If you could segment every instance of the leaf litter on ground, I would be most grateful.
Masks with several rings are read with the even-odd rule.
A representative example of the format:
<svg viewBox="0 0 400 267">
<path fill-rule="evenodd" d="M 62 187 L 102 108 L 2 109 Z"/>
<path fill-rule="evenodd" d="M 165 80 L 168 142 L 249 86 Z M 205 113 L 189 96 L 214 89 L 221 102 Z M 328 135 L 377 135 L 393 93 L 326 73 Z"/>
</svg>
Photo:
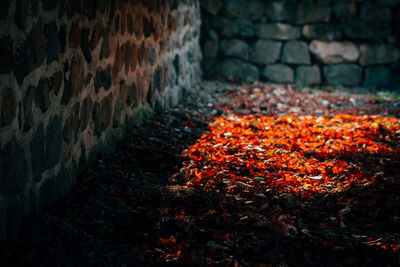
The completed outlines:
<svg viewBox="0 0 400 267">
<path fill-rule="evenodd" d="M 400 105 L 398 100 L 373 94 L 357 94 L 327 88 L 322 90 L 302 90 L 289 85 L 267 85 L 260 83 L 237 85 L 205 81 L 198 90 L 188 92 L 182 103 L 134 128 L 111 155 L 101 155 L 95 164 L 84 172 L 70 194 L 48 209 L 44 215 L 34 216 L 31 233 L 19 246 L 1 252 L 1 260 L 19 265 L 155 265 L 169 263 L 181 265 L 272 266 L 328 266 L 355 265 L 370 266 L 399 264 L 400 226 L 399 172 Z"/>
</svg>

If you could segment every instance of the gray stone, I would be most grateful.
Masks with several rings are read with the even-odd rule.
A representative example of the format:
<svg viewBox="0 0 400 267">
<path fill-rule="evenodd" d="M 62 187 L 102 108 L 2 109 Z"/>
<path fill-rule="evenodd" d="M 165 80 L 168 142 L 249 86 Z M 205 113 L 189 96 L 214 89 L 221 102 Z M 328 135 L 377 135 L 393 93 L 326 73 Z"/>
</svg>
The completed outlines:
<svg viewBox="0 0 400 267">
<path fill-rule="evenodd" d="M 268 39 L 289 40 L 293 39 L 297 39 L 301 36 L 300 27 L 293 26 L 289 24 L 277 23 L 269 23 L 267 24 L 260 24 L 256 25 L 255 29 L 257 35 L 262 38 Z"/>
<path fill-rule="evenodd" d="M 84 83 L 84 69 L 82 57 L 80 55 L 76 55 L 78 56 L 73 57 L 71 62 L 70 69 L 69 78 L 69 82 L 71 83 L 73 95 L 75 95 L 82 91 Z"/>
<path fill-rule="evenodd" d="M 11 124 L 14 119 L 16 116 L 17 107 L 16 104 L 15 94 L 13 90 L 7 87 L 4 91 L 1 103 L 1 108 L 0 106 L 1 112 L 1 126 L 5 126 Z"/>
<path fill-rule="evenodd" d="M 252 62 L 259 64 L 266 64 L 273 63 L 277 61 L 280 55 L 282 44 L 281 42 L 265 40 L 260 39 L 251 45 L 249 52 L 249 60 Z"/>
<path fill-rule="evenodd" d="M 40 21 L 34 25 L 25 42 L 22 46 L 17 49 L 17 59 L 15 63 L 14 71 L 19 84 L 21 84 L 26 76 L 34 69 L 38 67 L 43 63 L 46 56 L 46 43 L 43 34 L 43 27 Z"/>
<path fill-rule="evenodd" d="M 80 122 L 80 127 L 81 131 L 83 131 L 87 128 L 91 114 L 92 114 L 93 102 L 89 96 L 87 96 L 82 103 L 81 109 L 80 110 L 80 114 L 79 118 Z"/>
<path fill-rule="evenodd" d="M 333 24 L 312 24 L 310 25 L 304 25 L 302 30 L 303 36 L 309 39 L 312 39 L 326 41 L 338 40 L 341 39 L 342 35 L 340 30 L 338 26 Z"/>
<path fill-rule="evenodd" d="M 293 70 L 289 67 L 285 65 L 281 64 L 275 64 L 271 65 L 267 65 L 262 72 L 262 76 L 266 78 L 267 80 L 278 83 L 282 83 L 286 82 L 291 83 L 293 82 L 294 74 Z"/>
<path fill-rule="evenodd" d="M 391 12 L 390 8 L 386 8 L 378 7 L 374 5 L 370 5 L 366 4 L 368 5 L 363 5 L 361 6 L 360 15 L 361 19 L 365 20 L 380 21 L 390 21 L 391 19 Z"/>
<path fill-rule="evenodd" d="M 111 68 L 109 65 L 106 70 L 103 70 L 99 68 L 96 70 L 96 74 L 94 84 L 95 92 L 98 93 L 100 88 L 102 88 L 103 87 L 106 91 L 110 89 L 111 85 Z"/>
<path fill-rule="evenodd" d="M 324 66 L 323 70 L 324 76 L 328 84 L 333 85 L 342 85 L 355 86 L 360 84 L 362 75 L 362 69 L 358 65 L 352 64 L 339 64 L 337 65 Z"/>
<path fill-rule="evenodd" d="M 363 20 L 356 19 L 347 22 L 343 27 L 344 34 L 349 37 L 357 39 L 376 40 L 382 40 L 391 33 L 391 28 L 389 23 L 385 21 L 381 21 Z"/>
<path fill-rule="evenodd" d="M 215 16 L 217 15 L 220 10 L 223 6 L 222 0 L 201 0 L 201 6 L 211 14 Z"/>
<path fill-rule="evenodd" d="M 45 141 L 45 135 L 43 127 L 42 123 L 41 125 L 40 123 L 38 127 L 35 132 L 35 133 L 31 142 L 30 150 L 31 154 L 31 163 L 33 175 L 33 180 L 35 183 L 40 181 L 41 179 L 41 175 L 44 170 L 46 170 L 46 164 Z"/>
<path fill-rule="evenodd" d="M 320 70 L 318 66 L 314 65 L 315 66 L 299 66 L 296 68 L 295 83 L 299 85 L 309 86 L 310 85 L 316 85 L 321 83 L 321 77 Z"/>
<path fill-rule="evenodd" d="M 395 62 L 400 59 L 400 50 L 395 47 L 390 45 L 380 44 L 366 44 L 360 46 L 360 56 L 359 61 L 361 65 L 384 64 Z"/>
<path fill-rule="evenodd" d="M 60 26 L 59 33 L 60 51 L 62 53 L 66 52 L 65 51 L 66 45 L 67 33 L 67 29 L 65 24 L 63 24 Z"/>
<path fill-rule="evenodd" d="M 282 58 L 282 62 L 292 64 L 310 64 L 310 57 L 307 44 L 305 42 L 299 41 L 288 41 L 283 47 Z"/>
<path fill-rule="evenodd" d="M 327 22 L 330 20 L 330 16 L 331 10 L 329 6 L 318 5 L 309 3 L 301 3 L 297 6 L 296 21 L 297 23 L 302 24 L 320 22 Z"/>
<path fill-rule="evenodd" d="M 266 5 L 265 10 L 266 16 L 269 20 L 274 21 L 291 21 L 294 17 L 294 12 L 295 8 L 292 3 L 291 3 L 287 1 L 277 1 L 273 2 L 268 2 Z"/>
<path fill-rule="evenodd" d="M 246 60 L 248 59 L 248 52 L 249 48 L 246 42 L 243 41 L 239 39 L 230 39 L 226 40 L 222 40 L 220 46 L 220 53 L 226 57 L 235 57 L 240 58 Z"/>
<path fill-rule="evenodd" d="M 108 28 L 104 31 L 103 36 L 103 41 L 100 52 L 100 59 L 104 59 L 109 57 L 110 53 L 110 47 L 109 42 L 110 44 L 109 37 L 109 32 Z"/>
<path fill-rule="evenodd" d="M 104 31 L 104 27 L 102 23 L 101 22 L 97 22 L 92 32 L 89 44 L 90 49 L 93 50 L 97 45 Z M 129 30 L 129 27 L 128 28 Z"/>
<path fill-rule="evenodd" d="M 2 58 L 2 62 L 0 65 L 0 74 L 4 74 L 8 73 L 12 71 L 12 67 L 14 63 L 15 59 L 14 58 L 14 47 L 13 49 L 14 44 L 12 39 L 8 36 L 4 36 L 0 38 L 0 54 Z"/>
<path fill-rule="evenodd" d="M 62 145 L 61 132 L 62 121 L 59 115 L 51 117 L 46 128 L 46 151 L 47 167 L 50 168 L 54 166 L 59 160 Z"/>
<path fill-rule="evenodd" d="M 5 144 L 1 152 L 3 161 L 3 168 L 2 181 L 0 181 L 3 185 L 4 193 L 9 194 L 22 192 L 28 180 L 27 163 L 24 150 L 22 145 L 17 139 L 13 138 Z"/>
<path fill-rule="evenodd" d="M 218 40 L 214 40 L 208 39 L 203 43 L 203 54 L 204 58 L 215 58 L 217 57 L 218 47 Z"/>
<path fill-rule="evenodd" d="M 330 64 L 351 62 L 355 62 L 359 56 L 359 52 L 357 48 L 353 43 L 349 42 L 331 42 L 317 41 L 315 40 L 310 43 L 309 48 L 310 52 L 321 62 L 325 64 Z"/>
<path fill-rule="evenodd" d="M 94 127 L 93 131 L 94 135 L 99 136 L 100 136 L 103 131 L 109 126 L 111 118 L 111 110 L 112 94 L 108 95 L 110 96 L 105 97 L 101 103 L 95 102 L 93 110 L 92 118 L 94 122 Z"/>
<path fill-rule="evenodd" d="M 62 84 L 62 78 L 63 80 L 62 72 L 60 71 L 56 71 L 50 78 L 50 85 L 51 89 L 55 95 L 58 95 L 60 89 Z"/>
<path fill-rule="evenodd" d="M 347 20 L 353 18 L 357 13 L 357 8 L 356 3 L 353 2 L 349 3 L 340 2 L 336 2 L 333 6 L 333 11 L 334 17 L 338 20 Z"/>
<path fill-rule="evenodd" d="M 61 101 L 61 105 L 67 105 L 71 99 L 73 94 L 72 86 L 70 82 L 68 80 L 64 80 L 64 87 L 62 96 Z"/>
<path fill-rule="evenodd" d="M 46 44 L 47 52 L 47 64 L 49 64 L 55 60 L 58 60 L 61 48 L 59 39 L 57 25 L 53 22 L 50 23 L 45 25 Z"/>
<path fill-rule="evenodd" d="M 164 89 L 165 88 L 163 75 L 163 71 L 162 67 L 158 66 L 155 70 L 154 72 L 153 79 L 153 85 L 154 89 L 158 92 L 162 92 Z"/>
<path fill-rule="evenodd" d="M 398 5 L 400 4 L 400 0 L 377 0 L 378 5 L 383 6 L 393 6 Z"/>
<path fill-rule="evenodd" d="M 382 87 L 389 86 L 393 85 L 392 75 L 390 69 L 386 67 L 382 66 L 376 66 L 372 67 L 369 67 L 365 68 L 365 76 L 364 80 L 363 85 L 367 87 Z"/>
<path fill-rule="evenodd" d="M 29 86 L 24 94 L 23 101 L 23 110 L 24 118 L 23 131 L 24 133 L 30 130 L 33 124 L 33 112 L 32 108 L 33 104 L 34 96 L 35 89 L 33 87 Z"/>
<path fill-rule="evenodd" d="M 40 107 L 41 112 L 44 113 L 46 112 L 50 105 L 50 87 L 49 80 L 46 78 L 41 78 L 39 82 L 37 87 L 35 89 L 35 104 L 39 109 Z"/>
<path fill-rule="evenodd" d="M 73 107 L 70 113 L 70 115 L 66 120 L 63 127 L 62 136 L 65 142 L 68 144 L 77 140 L 78 131 L 80 127 L 79 112 L 80 103 L 76 103 Z"/>
<path fill-rule="evenodd" d="M 222 34 L 224 36 L 230 37 L 231 36 L 252 37 L 254 34 L 254 27 L 253 22 L 247 19 L 221 19 L 222 24 L 220 25 Z"/>
<path fill-rule="evenodd" d="M 262 2 L 255 0 L 238 0 L 234 1 L 226 1 L 225 5 L 224 6 L 224 10 L 225 14 L 229 17 L 236 18 L 246 18 L 254 20 L 260 18 L 263 14 L 264 10 L 264 6 Z"/>
<path fill-rule="evenodd" d="M 258 80 L 259 76 L 259 73 L 258 68 L 246 62 L 236 59 L 229 59 L 224 61 L 217 64 L 215 68 L 216 72 L 225 76 L 228 77 L 240 78 L 240 79 L 248 81 L 253 81 Z"/>
<path fill-rule="evenodd" d="M 80 47 L 85 58 L 86 62 L 90 63 L 92 60 L 91 54 L 89 46 L 89 30 L 85 28 L 82 28 L 80 34 L 81 35 L 80 40 Z"/>
<path fill-rule="evenodd" d="M 131 84 L 133 85 L 127 87 L 127 98 L 126 103 L 130 106 L 133 102 L 133 106 L 136 106 L 140 99 L 140 93 L 136 85 L 135 84 Z"/>
</svg>

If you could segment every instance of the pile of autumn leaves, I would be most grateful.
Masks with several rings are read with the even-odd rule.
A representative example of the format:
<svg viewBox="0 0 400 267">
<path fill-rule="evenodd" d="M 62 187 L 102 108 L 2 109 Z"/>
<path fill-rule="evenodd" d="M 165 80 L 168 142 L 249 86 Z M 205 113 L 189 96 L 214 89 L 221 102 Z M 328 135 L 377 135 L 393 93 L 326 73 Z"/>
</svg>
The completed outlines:
<svg viewBox="0 0 400 267">
<path fill-rule="evenodd" d="M 309 197 L 316 193 L 333 193 L 343 191 L 352 186 L 372 184 L 376 179 L 384 177 L 388 167 L 388 162 L 397 162 L 400 155 L 400 121 L 395 118 L 376 116 L 337 115 L 333 116 L 298 115 L 292 114 L 287 116 L 235 115 L 222 116 L 216 119 L 210 124 L 209 131 L 203 134 L 198 141 L 184 152 L 184 161 L 182 170 L 186 176 L 188 186 L 198 186 L 206 190 L 213 190 L 220 188 L 231 194 L 244 192 L 256 195 L 271 190 L 292 193 L 301 196 Z"/>
</svg>

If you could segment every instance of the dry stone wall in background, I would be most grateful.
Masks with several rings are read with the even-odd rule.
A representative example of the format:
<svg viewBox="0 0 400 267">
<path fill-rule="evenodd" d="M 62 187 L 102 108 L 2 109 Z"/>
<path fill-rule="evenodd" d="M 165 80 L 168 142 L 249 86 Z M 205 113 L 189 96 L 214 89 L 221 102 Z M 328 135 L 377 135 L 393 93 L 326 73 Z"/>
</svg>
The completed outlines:
<svg viewBox="0 0 400 267">
<path fill-rule="evenodd" d="M 200 27 L 200 6 L 198 1 L 152 0 L 135 1 L 91 0 L 7 0 L 0 3 L 0 49 L 1 53 L 0 78 L 0 243 L 18 238 L 25 215 L 37 213 L 65 194 L 76 181 L 77 174 L 101 151 L 112 151 L 116 140 L 121 139 L 132 126 L 139 123 L 157 109 L 161 109 L 177 102 L 185 88 L 189 88 L 201 78 L 200 64 L 201 54 L 199 43 Z"/>
<path fill-rule="evenodd" d="M 304 0 L 300 1 L 288 0 L 202 0 L 202 47 L 204 59 L 202 63 L 203 70 L 209 75 L 219 74 L 250 80 L 260 79 L 278 83 L 288 82 L 305 86 L 325 84 L 334 85 L 377 87 L 400 87 L 400 0 Z"/>
</svg>

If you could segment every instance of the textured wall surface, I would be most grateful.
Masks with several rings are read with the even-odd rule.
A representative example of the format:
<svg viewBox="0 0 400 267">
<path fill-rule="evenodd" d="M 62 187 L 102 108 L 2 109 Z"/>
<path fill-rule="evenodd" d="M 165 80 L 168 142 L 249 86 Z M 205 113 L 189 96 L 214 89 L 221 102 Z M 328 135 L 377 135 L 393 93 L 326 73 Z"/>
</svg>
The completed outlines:
<svg viewBox="0 0 400 267">
<path fill-rule="evenodd" d="M 285 0 L 202 0 L 202 46 L 204 59 L 202 64 L 206 74 L 217 73 L 249 80 L 260 79 L 278 83 L 287 82 L 308 86 L 321 84 L 374 87 L 400 87 L 400 0 L 305 0 L 299 1 Z"/>
<path fill-rule="evenodd" d="M 101 151 L 112 151 L 115 141 L 122 138 L 131 127 L 147 117 L 156 109 L 161 109 L 178 101 L 184 89 L 199 81 L 201 53 L 199 44 L 200 26 L 200 6 L 197 0 L 180 1 L 146 0 L 141 1 L 47 0 L 14 0 L 0 2 L 0 49 L 1 53 L 0 78 L 0 242 L 17 239 L 25 216 L 42 210 L 66 193 L 75 182 L 78 174 Z"/>
</svg>

